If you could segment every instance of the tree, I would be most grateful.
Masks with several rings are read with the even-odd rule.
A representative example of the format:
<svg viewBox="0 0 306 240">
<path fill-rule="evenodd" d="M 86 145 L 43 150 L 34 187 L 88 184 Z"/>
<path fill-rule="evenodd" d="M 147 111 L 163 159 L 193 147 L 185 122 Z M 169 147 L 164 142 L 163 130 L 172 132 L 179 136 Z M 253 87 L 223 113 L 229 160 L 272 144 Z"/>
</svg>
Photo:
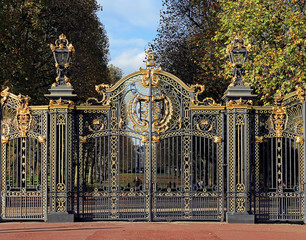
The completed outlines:
<svg viewBox="0 0 306 240">
<path fill-rule="evenodd" d="M 263 1 L 259 0 L 237 1 L 219 0 L 223 11 L 219 14 L 220 20 L 220 26 L 215 38 L 215 40 L 228 44 L 234 39 L 234 35 L 240 32 L 247 42 L 251 43 L 252 45 L 246 65 L 247 71 L 245 78 L 259 95 L 261 100 L 267 104 L 273 102 L 272 97 L 276 92 L 287 93 L 293 90 L 296 85 L 303 85 L 306 89 L 305 74 L 305 45 L 306 41 L 305 18 L 305 1 L 289 0 L 291 1 L 275 0 L 267 0 Z M 218 58 L 226 58 L 225 49 L 219 46 L 218 51 Z M 229 75 L 229 68 L 227 64 L 225 74 Z"/>
<path fill-rule="evenodd" d="M 121 79 L 123 75 L 123 73 L 122 69 L 119 69 L 121 68 L 115 66 L 112 64 L 110 64 L 109 69 L 109 73 L 111 81 L 111 83 L 115 83 Z"/>
<path fill-rule="evenodd" d="M 246 73 L 245 80 L 254 88 L 262 103 L 267 104 L 272 103 L 274 94 L 278 92 L 285 94 L 293 90 L 296 85 L 303 85 L 306 89 L 305 75 L 305 1 L 291 0 L 287 1 L 279 0 L 251 0 L 247 1 L 219 0 L 214 1 L 208 0 L 164 0 L 164 9 L 161 13 L 161 19 L 158 35 L 153 45 L 159 58 L 158 62 L 164 69 L 173 73 L 188 83 L 203 83 L 206 87 L 206 95 L 218 99 L 222 96 L 232 77 L 231 69 L 226 52 L 227 45 L 232 42 L 236 34 L 240 32 L 247 42 L 253 44 L 246 64 Z"/>
<path fill-rule="evenodd" d="M 193 25 L 188 16 L 193 16 L 196 11 L 193 7 L 190 0 L 185 0 L 181 1 L 177 0 L 163 0 L 163 9 L 161 12 L 161 19 L 157 37 L 152 45 L 152 47 L 156 54 L 157 62 L 164 70 L 172 73 L 180 78 L 187 83 L 193 83 L 196 74 L 198 70 L 197 66 L 194 62 L 191 55 L 191 47 L 188 43 L 188 38 L 192 35 L 190 31 Z"/>
<path fill-rule="evenodd" d="M 218 20 L 217 15 L 221 10 L 217 1 L 189 0 L 177 1 L 179 0 L 164 0 L 163 4 L 164 8 L 161 12 L 161 19 L 157 37 L 154 41 L 153 48 L 157 55 L 157 62 L 161 65 L 163 69 L 172 73 L 180 78 L 186 83 L 193 84 L 197 83 L 204 84 L 206 88 L 205 96 L 212 97 L 220 100 L 228 84 L 228 80 L 218 74 L 221 70 L 221 63 L 222 59 L 217 58 L 215 52 L 215 47 L 218 42 L 213 41 L 218 25 Z"/>
<path fill-rule="evenodd" d="M 95 95 L 95 85 L 99 83 L 110 81 L 107 65 L 108 61 L 108 40 L 103 26 L 99 21 L 95 13 L 101 8 L 95 0 L 90 0 L 86 1 L 80 0 L 40 0 L 36 1 L 32 0 L 23 1 L 11 0 L 4 0 L 1 15 L 5 21 L 1 21 L 1 51 L 3 56 L 0 61 L 1 83 L 1 87 L 9 86 L 13 92 L 19 92 L 32 98 L 31 103 L 41 104 L 47 102 L 43 94 L 48 93 L 48 89 L 55 80 L 56 75 L 52 53 L 48 45 L 56 40 L 61 33 L 65 34 L 75 47 L 76 52 L 71 69 L 71 82 L 80 100 L 84 101 L 87 97 Z"/>
</svg>

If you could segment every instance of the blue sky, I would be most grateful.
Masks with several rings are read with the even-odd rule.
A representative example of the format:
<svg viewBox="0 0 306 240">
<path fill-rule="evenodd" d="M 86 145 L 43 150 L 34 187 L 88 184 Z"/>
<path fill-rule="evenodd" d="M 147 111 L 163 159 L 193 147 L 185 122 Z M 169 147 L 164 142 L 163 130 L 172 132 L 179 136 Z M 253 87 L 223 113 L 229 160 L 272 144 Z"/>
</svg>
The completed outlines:
<svg viewBox="0 0 306 240">
<path fill-rule="evenodd" d="M 98 3 L 103 7 L 103 11 L 97 13 L 100 20 L 104 25 L 109 38 L 110 50 L 110 63 L 122 69 L 124 73 L 124 76 L 134 71 L 138 71 L 139 67 L 145 67 L 143 62 L 145 58 L 144 50 L 148 47 L 148 42 L 151 42 L 156 36 L 156 31 L 159 23 L 160 15 L 160 11 L 162 7 L 162 0 L 98 0 Z"/>
</svg>

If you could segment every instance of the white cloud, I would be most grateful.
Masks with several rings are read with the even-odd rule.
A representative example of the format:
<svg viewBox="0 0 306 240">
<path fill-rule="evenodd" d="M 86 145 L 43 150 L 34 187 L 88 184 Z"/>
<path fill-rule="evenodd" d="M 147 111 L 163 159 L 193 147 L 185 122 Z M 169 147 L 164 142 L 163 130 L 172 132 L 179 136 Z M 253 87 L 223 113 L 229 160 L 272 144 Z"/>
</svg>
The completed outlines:
<svg viewBox="0 0 306 240">
<path fill-rule="evenodd" d="M 109 39 L 110 42 L 113 48 L 115 46 L 123 47 L 127 46 L 131 46 L 135 48 L 136 47 L 143 47 L 148 43 L 147 40 L 139 38 L 123 39 L 117 39 L 110 36 Z"/>
<path fill-rule="evenodd" d="M 145 52 L 136 48 L 132 49 L 128 49 L 124 51 L 114 59 L 111 62 L 110 60 L 110 64 L 117 66 L 123 70 L 124 74 L 124 76 L 131 73 L 139 70 L 139 67 L 145 67 L 145 65 L 143 61 L 145 60 Z"/>
<path fill-rule="evenodd" d="M 162 4 L 162 0 L 98 0 L 98 3 L 103 7 L 103 11 L 98 13 L 98 16 L 105 27 L 109 38 L 110 50 L 110 63 L 122 69 L 125 75 L 138 70 L 140 66 L 144 68 L 145 49 L 155 36 L 160 16 L 160 9 Z"/>
<path fill-rule="evenodd" d="M 103 11 L 105 15 L 112 14 L 114 22 L 118 16 L 134 26 L 146 27 L 155 29 L 158 23 L 159 19 L 159 13 L 161 2 L 161 0 L 98 0 L 98 3 L 103 6 Z"/>
</svg>

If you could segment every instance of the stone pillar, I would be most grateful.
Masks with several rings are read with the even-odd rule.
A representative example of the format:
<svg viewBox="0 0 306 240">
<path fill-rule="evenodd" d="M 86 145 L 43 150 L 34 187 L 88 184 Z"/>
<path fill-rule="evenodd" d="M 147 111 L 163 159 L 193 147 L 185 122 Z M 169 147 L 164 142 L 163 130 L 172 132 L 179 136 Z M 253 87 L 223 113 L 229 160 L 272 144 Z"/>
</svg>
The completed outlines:
<svg viewBox="0 0 306 240">
<path fill-rule="evenodd" d="M 74 198 L 73 179 L 73 147 L 74 137 L 73 133 L 74 125 L 74 104 L 73 100 L 76 98 L 76 94 L 73 94 L 73 88 L 67 76 L 72 53 L 74 52 L 73 46 L 69 43 L 63 33 L 55 43 L 55 46 L 51 44 L 51 49 L 53 52 L 57 70 L 57 75 L 56 82 L 53 83 L 51 89 L 49 89 L 50 93 L 45 95 L 49 100 L 49 131 L 50 143 L 49 147 L 50 157 L 49 156 L 50 176 L 49 192 L 50 210 L 47 217 L 48 222 L 74 222 L 73 205 Z"/>
<path fill-rule="evenodd" d="M 239 36 L 237 36 L 234 41 L 227 49 L 233 69 L 233 79 L 225 93 L 223 99 L 226 103 L 227 115 L 227 177 L 227 210 L 226 219 L 228 223 L 255 223 L 255 217 L 251 210 L 250 204 L 251 198 L 251 191 L 250 187 L 251 177 L 250 171 L 251 167 L 250 151 L 251 139 L 251 132 L 250 132 L 252 120 L 252 107 L 253 103 L 251 99 L 257 96 L 251 93 L 253 91 L 250 87 L 244 80 L 244 64 L 250 46 L 244 46 L 244 40 Z"/>
</svg>

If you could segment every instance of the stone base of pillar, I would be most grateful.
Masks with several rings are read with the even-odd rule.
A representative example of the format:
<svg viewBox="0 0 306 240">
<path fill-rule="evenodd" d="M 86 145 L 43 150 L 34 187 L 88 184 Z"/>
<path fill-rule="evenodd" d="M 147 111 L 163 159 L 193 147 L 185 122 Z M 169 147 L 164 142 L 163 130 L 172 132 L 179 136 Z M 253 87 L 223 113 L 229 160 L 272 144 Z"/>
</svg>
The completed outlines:
<svg viewBox="0 0 306 240">
<path fill-rule="evenodd" d="M 66 212 L 64 213 L 60 213 L 56 212 L 54 213 L 49 213 L 47 216 L 47 222 L 54 223 L 59 223 L 70 222 L 74 222 L 74 214 L 70 214 Z"/>
<path fill-rule="evenodd" d="M 234 213 L 228 212 L 230 213 L 226 213 L 226 222 L 229 223 L 249 224 L 254 224 L 255 222 L 255 216 L 254 214 L 242 213 Z"/>
</svg>

